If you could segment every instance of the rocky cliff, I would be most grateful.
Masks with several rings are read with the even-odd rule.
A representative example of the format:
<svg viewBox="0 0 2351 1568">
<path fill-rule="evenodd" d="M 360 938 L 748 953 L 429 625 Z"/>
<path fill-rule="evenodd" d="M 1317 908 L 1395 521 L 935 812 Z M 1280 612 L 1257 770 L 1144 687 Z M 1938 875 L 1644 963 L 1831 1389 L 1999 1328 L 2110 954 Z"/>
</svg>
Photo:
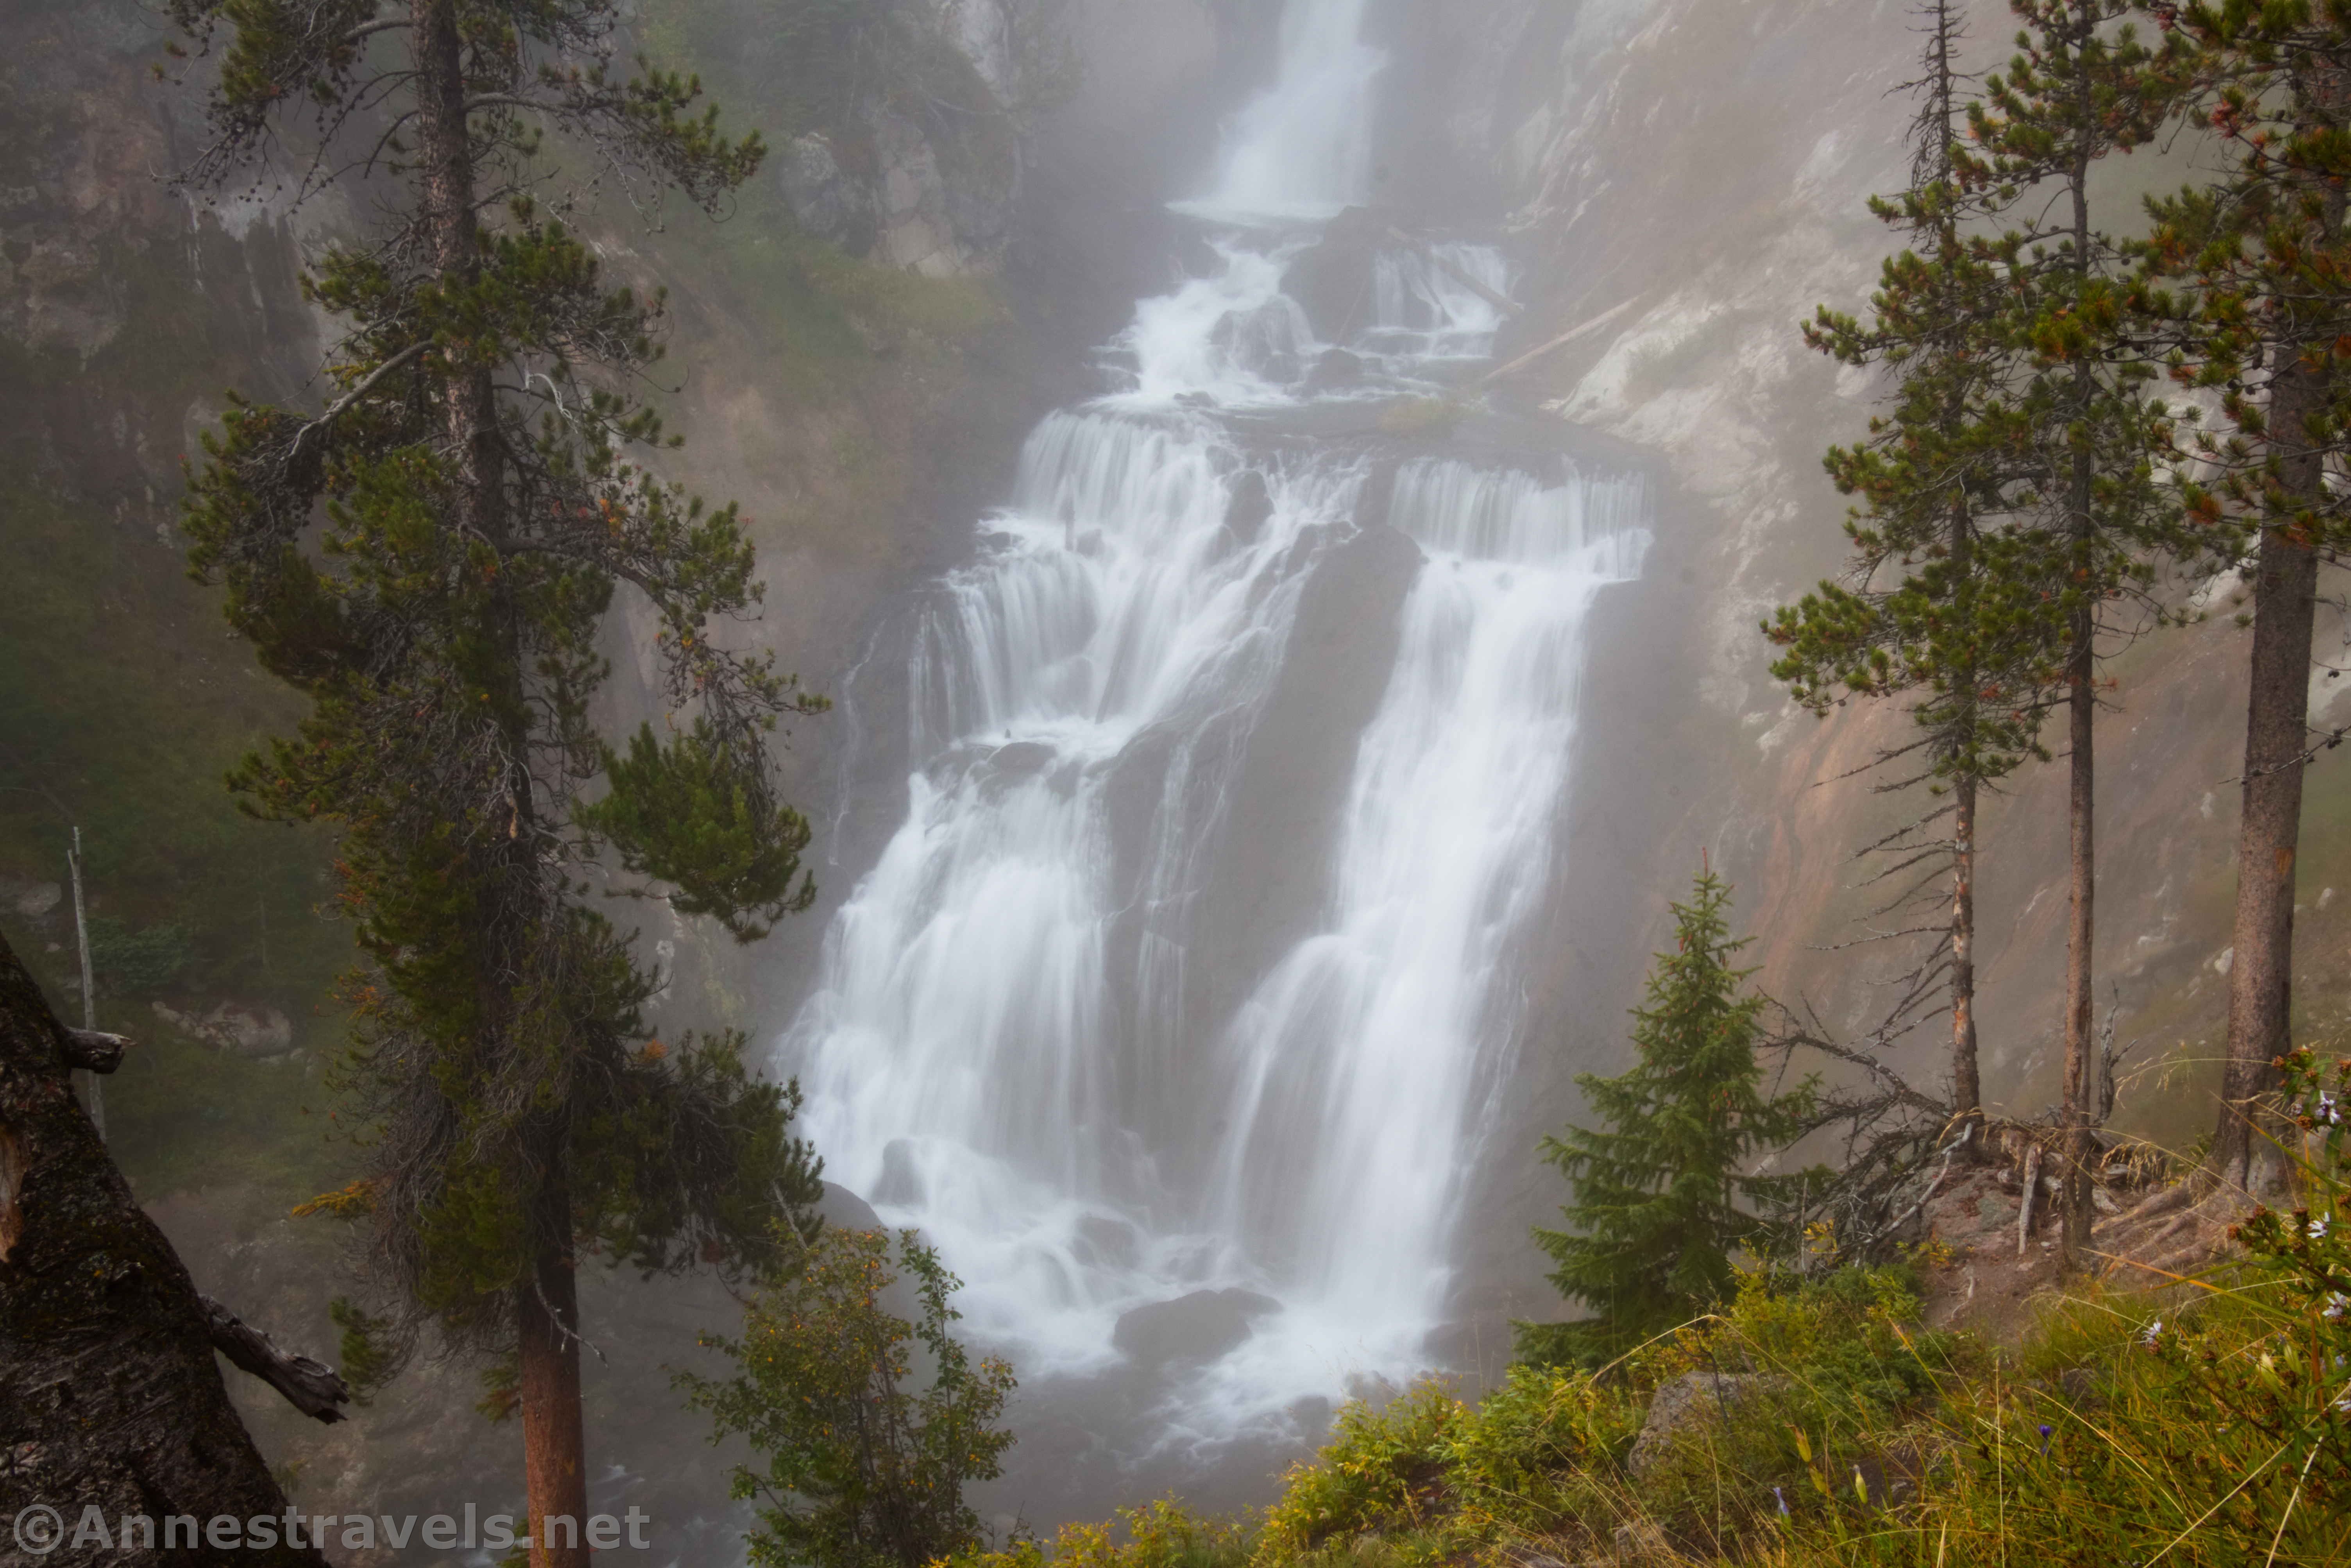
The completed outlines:
<svg viewBox="0 0 2351 1568">
<path fill-rule="evenodd" d="M 1842 1027 L 1861 1027 L 1896 957 L 1821 951 L 1863 934 L 1854 921 L 1871 904 L 1853 852 L 1917 808 L 1850 775 L 1904 727 L 1900 713 L 1851 708 L 1824 724 L 1789 707 L 1770 679 L 1758 622 L 1840 564 L 1844 509 L 1819 465 L 1825 446 L 1860 434 L 1881 386 L 1805 350 L 1795 327 L 1820 304 L 1859 309 L 1894 239 L 1865 209 L 1868 194 L 1900 187 L 1915 37 L 1904 5 L 1768 0 L 1495 0 L 1470 27 L 1403 5 L 1400 25 L 1441 28 L 1458 41 L 1422 55 L 1426 101 L 1449 106 L 1414 138 L 1423 162 L 1485 164 L 1508 182 L 1511 228 L 1528 257 L 1535 303 L 1515 329 L 1522 354 L 1589 327 L 1504 381 L 1504 395 L 1655 454 L 1667 484 L 1660 566 L 1687 595 L 1687 616 L 1620 656 L 1679 663 L 1673 702 L 1649 721 L 1677 729 L 1694 764 L 1652 834 L 1646 900 L 1656 909 L 1709 849 L 1741 885 L 1740 909 L 1775 993 L 1812 998 Z M 2225 988 L 2245 637 L 2231 617 L 2235 583 L 2181 583 L 2210 619 L 2122 653 L 2101 731 L 2100 1005 L 2134 1054 L 2119 1112 L 2127 1125 L 2183 1143 L 2208 1125 Z M 1987 1092 L 2011 1115 L 2035 1116 L 2053 1097 L 2064 932 L 2063 770 L 2022 773 L 1987 814 L 1980 893 L 1982 1024 Z M 2331 758 L 2312 772 L 2299 938 L 2304 1028 L 2334 1028 L 2346 999 L 2336 955 L 2351 936 L 2335 888 L 2351 877 L 2351 850 L 2339 828 L 2351 791 Z M 2015 25 L 2003 2 L 1985 0 L 1971 11 L 1971 69 L 2004 64 Z M 2145 157 L 2104 175 L 2119 203 L 2185 175 L 2185 165 Z M 2322 669 L 2313 673 L 2313 723 L 2335 723 L 2343 688 Z M 1904 1064 L 1931 1081 L 1938 1041 L 1920 1038 Z M 2340 622 L 2321 627 L 2321 653 L 2342 641 Z"/>
</svg>

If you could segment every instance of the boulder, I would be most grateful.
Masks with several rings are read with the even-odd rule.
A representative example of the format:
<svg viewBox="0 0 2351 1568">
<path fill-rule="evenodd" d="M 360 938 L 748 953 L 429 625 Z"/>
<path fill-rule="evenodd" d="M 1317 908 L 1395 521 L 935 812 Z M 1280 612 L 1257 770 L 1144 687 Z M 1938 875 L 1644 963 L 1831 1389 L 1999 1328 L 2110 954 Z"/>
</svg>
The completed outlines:
<svg viewBox="0 0 2351 1568">
<path fill-rule="evenodd" d="M 1034 741 L 1010 742 L 995 749 L 987 760 L 996 775 L 1008 777 L 1023 777 L 1040 772 L 1052 764 L 1057 755 L 1054 747 L 1046 743 Z"/>
<path fill-rule="evenodd" d="M 1237 476 L 1232 485 L 1223 528 L 1235 543 L 1245 547 L 1253 544 L 1275 509 L 1267 480 L 1262 471 L 1249 468 Z"/>
<path fill-rule="evenodd" d="M 151 1004 L 155 1014 L 163 1020 L 214 1045 L 216 1049 L 253 1060 L 266 1061 L 287 1057 L 295 1050 L 292 1021 L 280 1009 L 263 1003 L 223 999 L 207 1008 L 193 1003 L 187 1010 L 178 1010 L 161 1001 Z"/>
<path fill-rule="evenodd" d="M 1344 349 L 1334 348 L 1325 351 L 1317 361 L 1306 378 L 1304 390 L 1309 396 L 1355 387 L 1363 382 L 1365 367 L 1361 357 Z"/>
<path fill-rule="evenodd" d="M 1153 1365 L 1214 1360 L 1249 1339 L 1255 1320 L 1281 1311 L 1279 1301 L 1238 1288 L 1220 1291 L 1201 1290 L 1181 1297 L 1133 1309 L 1120 1317 L 1113 1331 L 1113 1345 L 1134 1362 Z"/>
<path fill-rule="evenodd" d="M 62 899 L 62 889 L 59 883 L 11 876 L 0 876 L 0 907 L 19 917 L 34 921 L 43 920 L 57 908 Z"/>
<path fill-rule="evenodd" d="M 1683 1436 L 1719 1418 L 1724 1412 L 1749 1401 L 1778 1394 L 1790 1386 L 1790 1378 L 1775 1375 L 1691 1373 L 1659 1387 L 1653 1396 L 1645 1424 L 1626 1458 L 1626 1469 L 1635 1479 L 1645 1477 Z"/>
<path fill-rule="evenodd" d="M 1301 308 L 1318 337 L 1325 342 L 1343 343 L 1369 324 L 1372 318 L 1376 259 L 1392 229 L 1391 216 L 1384 210 L 1358 207 L 1345 210 L 1329 223 L 1321 240 L 1294 257 L 1284 273 L 1282 290 Z"/>
<path fill-rule="evenodd" d="M 810 234 L 852 255 L 863 255 L 872 247 L 880 225 L 875 201 L 866 184 L 843 169 L 828 137 L 812 131 L 789 142 L 778 162 L 778 179 L 784 196 L 799 225 Z"/>
</svg>

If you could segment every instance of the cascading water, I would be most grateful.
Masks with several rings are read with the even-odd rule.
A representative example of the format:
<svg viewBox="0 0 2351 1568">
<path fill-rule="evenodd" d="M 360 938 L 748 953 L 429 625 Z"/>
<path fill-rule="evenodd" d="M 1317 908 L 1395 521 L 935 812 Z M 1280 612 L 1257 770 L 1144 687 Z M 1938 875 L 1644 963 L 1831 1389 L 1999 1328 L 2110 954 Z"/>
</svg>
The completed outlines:
<svg viewBox="0 0 2351 1568">
<path fill-rule="evenodd" d="M 1510 270 L 1489 246 L 1401 245 L 1379 254 L 1346 343 L 1359 374 L 1310 392 L 1329 350 L 1282 279 L 1311 237 L 1294 220 L 1334 212 L 1364 192 L 1379 56 L 1361 40 L 1364 0 L 1290 0 L 1280 83 L 1241 119 L 1217 193 L 1199 203 L 1219 266 L 1139 309 L 1113 354 L 1122 390 L 1049 418 L 1028 443 L 1010 507 L 984 524 L 976 559 L 929 593 L 908 662 L 911 777 L 906 817 L 828 930 L 821 978 L 777 1051 L 809 1093 L 805 1125 L 838 1179 L 893 1223 L 920 1227 L 963 1280 L 967 1326 L 1038 1373 L 1083 1374 L 1119 1363 L 1122 1314 L 1206 1289 L 1261 1291 L 1246 1340 L 1188 1374 L 1158 1415 L 1165 1431 L 1209 1438 L 1364 1374 L 1400 1379 L 1426 1364 L 1427 1332 L 1443 1320 L 1461 1210 L 1523 1033 L 1525 943 L 1559 880 L 1588 612 L 1604 588 L 1636 575 L 1646 540 L 1639 481 L 1549 465 L 1395 456 L 1376 436 L 1313 440 L 1299 432 L 1328 410 L 1435 392 L 1489 355 Z M 1318 838 L 1236 847 L 1237 823 L 1266 798 L 1279 694 L 1349 673 L 1297 635 L 1316 584 L 1370 562 L 1394 584 L 1385 659 Z M 1261 948 L 1241 940 L 1260 878 L 1311 885 L 1303 924 L 1266 917 Z"/>
</svg>

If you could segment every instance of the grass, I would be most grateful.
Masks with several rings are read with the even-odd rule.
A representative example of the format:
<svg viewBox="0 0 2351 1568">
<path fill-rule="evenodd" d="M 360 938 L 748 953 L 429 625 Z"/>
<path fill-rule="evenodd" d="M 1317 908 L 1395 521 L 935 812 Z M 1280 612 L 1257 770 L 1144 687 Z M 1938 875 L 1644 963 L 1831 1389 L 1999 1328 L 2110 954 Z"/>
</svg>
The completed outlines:
<svg viewBox="0 0 2351 1568">
<path fill-rule="evenodd" d="M 2016 1347 L 1924 1327 L 1917 1271 L 1908 1265 L 1842 1270 L 1813 1280 L 1757 1271 L 1716 1314 L 1664 1336 L 1602 1372 L 1521 1366 L 1477 1404 L 1427 1382 L 1380 1406 L 1346 1406 L 1319 1457 L 1290 1470 L 1271 1509 L 1244 1520 L 1199 1520 L 1173 1500 L 985 1556 L 972 1568 L 1460 1568 L 1618 1561 L 1770 1564 L 1782 1568 L 1959 1568 L 1965 1564 L 2270 1568 L 2351 1563 L 2351 1162 L 2305 1052 L 2297 1080 L 2308 1132 L 2324 1142 L 2305 1166 L 2303 1207 L 2244 1224 L 2245 1252 L 2204 1280 L 2137 1295 L 2085 1284 L 2049 1301 Z M 1638 1478 L 1625 1464 L 1656 1389 L 1692 1370 L 1758 1375 L 1685 1426 Z M 2328 1079 L 2336 1100 L 2351 1100 L 2351 1063 Z"/>
</svg>

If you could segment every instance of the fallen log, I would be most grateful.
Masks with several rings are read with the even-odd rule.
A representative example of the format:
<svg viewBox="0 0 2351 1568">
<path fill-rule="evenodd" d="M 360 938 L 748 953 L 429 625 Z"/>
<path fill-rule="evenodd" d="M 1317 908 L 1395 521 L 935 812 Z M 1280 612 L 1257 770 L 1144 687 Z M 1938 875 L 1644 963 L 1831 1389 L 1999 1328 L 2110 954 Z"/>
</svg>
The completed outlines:
<svg viewBox="0 0 2351 1568">
<path fill-rule="evenodd" d="M 1482 388 L 1531 365 L 1554 351 L 1597 329 L 1630 309 L 1639 302 L 1638 298 L 1625 301 L 1583 322 L 1537 348 L 1487 373 L 1477 384 Z"/>
</svg>

